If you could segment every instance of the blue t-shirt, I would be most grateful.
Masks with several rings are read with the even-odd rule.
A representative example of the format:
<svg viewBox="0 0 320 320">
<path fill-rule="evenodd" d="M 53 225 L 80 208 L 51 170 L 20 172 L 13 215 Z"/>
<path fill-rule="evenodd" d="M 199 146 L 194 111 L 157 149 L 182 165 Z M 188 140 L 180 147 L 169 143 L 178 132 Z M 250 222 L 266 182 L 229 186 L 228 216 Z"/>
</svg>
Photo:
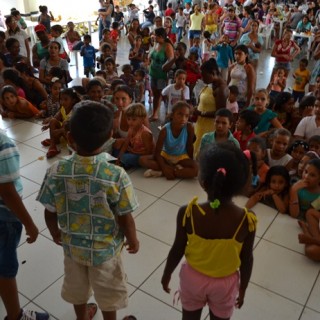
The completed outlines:
<svg viewBox="0 0 320 320">
<path fill-rule="evenodd" d="M 18 150 L 16 146 L 13 141 L 2 132 L 0 131 L 0 184 L 9 183 L 14 183 L 17 192 L 22 198 L 22 185 L 19 173 L 20 162 L 20 158 Z M 11 212 L 5 204 L 0 196 L 0 220 L 3 221 L 12 222 L 19 221 L 17 217 Z"/>
<path fill-rule="evenodd" d="M 166 137 L 163 146 L 163 151 L 169 155 L 172 155 L 177 156 L 187 154 L 187 138 L 188 140 L 187 124 L 183 127 L 178 137 L 177 138 L 173 136 L 171 125 L 171 122 L 168 122 L 164 127 L 166 130 Z"/>
<path fill-rule="evenodd" d="M 226 44 L 227 45 L 222 44 L 218 44 L 220 45 L 214 46 L 211 49 L 218 52 L 217 59 L 217 63 L 219 68 L 228 68 L 229 64 L 229 60 L 234 61 L 234 58 L 232 49 L 230 45 Z"/>
<path fill-rule="evenodd" d="M 95 65 L 95 49 L 94 47 L 90 45 L 86 46 L 84 44 L 81 49 L 81 54 L 83 57 L 83 66 L 86 67 L 94 67 Z"/>
</svg>

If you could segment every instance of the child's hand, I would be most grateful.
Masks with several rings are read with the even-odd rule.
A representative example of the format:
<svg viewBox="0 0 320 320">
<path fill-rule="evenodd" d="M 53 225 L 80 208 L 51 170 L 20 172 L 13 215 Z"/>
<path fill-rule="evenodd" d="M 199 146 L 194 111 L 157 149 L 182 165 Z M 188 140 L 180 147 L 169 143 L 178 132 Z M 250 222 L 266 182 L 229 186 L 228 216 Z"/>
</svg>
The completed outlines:
<svg viewBox="0 0 320 320">
<path fill-rule="evenodd" d="M 170 290 L 169 285 L 171 278 L 171 277 L 172 276 L 168 275 L 169 276 L 163 275 L 161 281 L 163 289 L 165 292 L 170 293 L 171 289 Z"/>
<path fill-rule="evenodd" d="M 169 180 L 173 180 L 175 179 L 174 168 L 170 166 L 166 166 L 163 170 L 163 173 L 165 177 Z"/>
<path fill-rule="evenodd" d="M 49 125 L 45 125 L 40 129 L 43 131 L 47 130 L 48 128 L 49 130 Z"/>
<path fill-rule="evenodd" d="M 299 243 L 306 244 L 311 244 L 313 243 L 313 239 L 309 236 L 303 233 L 301 233 L 298 235 Z"/>
<path fill-rule="evenodd" d="M 36 241 L 37 237 L 38 237 L 39 231 L 35 224 L 33 223 L 29 225 L 25 225 L 26 233 L 28 237 L 27 236 L 27 241 L 28 243 L 32 243 Z"/>
<path fill-rule="evenodd" d="M 51 233 L 51 235 L 53 239 L 53 240 L 56 244 L 61 246 L 62 245 L 61 238 L 61 232 L 59 228 L 55 233 Z"/>
<path fill-rule="evenodd" d="M 236 307 L 240 309 L 242 306 L 244 302 L 245 291 L 240 288 L 239 290 L 239 294 L 237 299 L 236 302 Z"/>
<path fill-rule="evenodd" d="M 128 253 L 133 254 L 137 253 L 139 250 L 139 241 L 137 240 L 133 242 L 132 243 L 127 240 L 124 244 Z"/>
<path fill-rule="evenodd" d="M 304 180 L 299 180 L 299 181 L 295 183 L 292 187 L 292 190 L 297 192 L 299 190 L 303 188 L 307 187 L 307 186 Z"/>
</svg>

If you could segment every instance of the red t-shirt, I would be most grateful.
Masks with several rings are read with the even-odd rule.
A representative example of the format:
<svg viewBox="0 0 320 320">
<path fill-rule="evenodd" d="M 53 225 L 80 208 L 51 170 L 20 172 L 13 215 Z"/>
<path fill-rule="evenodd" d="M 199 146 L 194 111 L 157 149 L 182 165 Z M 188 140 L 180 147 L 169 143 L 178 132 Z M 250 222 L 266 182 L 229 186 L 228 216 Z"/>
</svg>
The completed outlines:
<svg viewBox="0 0 320 320">
<path fill-rule="evenodd" d="M 283 47 L 282 42 L 282 40 L 276 40 L 275 44 L 276 48 L 276 54 L 281 54 L 290 56 L 290 52 L 293 47 L 294 49 L 294 43 L 291 39 L 287 47 Z M 276 62 L 281 62 L 286 63 L 291 61 L 287 59 L 285 59 L 282 57 L 277 57 L 276 60 Z"/>
<path fill-rule="evenodd" d="M 240 131 L 235 131 L 233 134 L 234 138 L 239 142 L 241 150 L 243 151 L 247 149 L 247 144 L 249 140 L 255 136 L 255 134 L 253 131 L 244 141 L 242 138 L 242 132 Z"/>
<path fill-rule="evenodd" d="M 174 13 L 175 13 L 173 9 L 168 8 L 168 9 L 165 10 L 165 14 L 166 18 L 168 16 L 170 16 Z"/>
</svg>

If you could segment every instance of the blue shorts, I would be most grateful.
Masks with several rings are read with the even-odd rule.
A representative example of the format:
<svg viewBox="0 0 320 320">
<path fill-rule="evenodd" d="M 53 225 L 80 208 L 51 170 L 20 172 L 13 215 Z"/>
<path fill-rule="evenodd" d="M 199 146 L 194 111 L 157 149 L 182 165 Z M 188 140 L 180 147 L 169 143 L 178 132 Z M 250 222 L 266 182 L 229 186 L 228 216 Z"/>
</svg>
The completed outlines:
<svg viewBox="0 0 320 320">
<path fill-rule="evenodd" d="M 201 35 L 201 30 L 189 30 L 189 39 L 193 39 L 197 37 L 199 37 L 200 39 Z"/>
<path fill-rule="evenodd" d="M 289 62 L 275 62 L 274 69 L 277 70 L 278 68 L 282 68 L 288 71 L 290 71 L 291 67 L 291 63 Z"/>
<path fill-rule="evenodd" d="M 19 265 L 17 255 L 17 247 L 19 243 L 21 236 L 22 228 L 22 224 L 19 222 L 8 222 L 0 221 L 0 277 L 5 278 L 15 278 L 17 274 Z"/>
</svg>

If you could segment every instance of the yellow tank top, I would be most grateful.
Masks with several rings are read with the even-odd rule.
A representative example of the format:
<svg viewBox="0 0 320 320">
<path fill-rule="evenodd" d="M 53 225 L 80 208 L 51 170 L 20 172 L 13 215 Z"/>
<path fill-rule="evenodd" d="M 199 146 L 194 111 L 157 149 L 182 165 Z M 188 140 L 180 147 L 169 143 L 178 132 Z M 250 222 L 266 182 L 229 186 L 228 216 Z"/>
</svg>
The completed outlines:
<svg viewBox="0 0 320 320">
<path fill-rule="evenodd" d="M 245 214 L 234 235 L 231 239 L 206 239 L 202 238 L 195 233 L 194 224 L 192 213 L 192 208 L 195 204 L 203 216 L 207 213 L 197 204 L 197 196 L 188 204 L 183 220 L 183 226 L 185 226 L 186 220 L 187 217 L 191 219 L 192 234 L 188 234 L 188 242 L 185 251 L 185 256 L 188 263 L 191 267 L 199 272 L 208 276 L 218 278 L 227 276 L 232 274 L 238 270 L 241 264 L 240 255 L 243 243 L 237 242 L 236 237 L 246 218 L 249 226 L 249 231 L 252 232 L 256 229 L 257 217 L 251 212 L 250 212 L 245 208 Z"/>
</svg>

